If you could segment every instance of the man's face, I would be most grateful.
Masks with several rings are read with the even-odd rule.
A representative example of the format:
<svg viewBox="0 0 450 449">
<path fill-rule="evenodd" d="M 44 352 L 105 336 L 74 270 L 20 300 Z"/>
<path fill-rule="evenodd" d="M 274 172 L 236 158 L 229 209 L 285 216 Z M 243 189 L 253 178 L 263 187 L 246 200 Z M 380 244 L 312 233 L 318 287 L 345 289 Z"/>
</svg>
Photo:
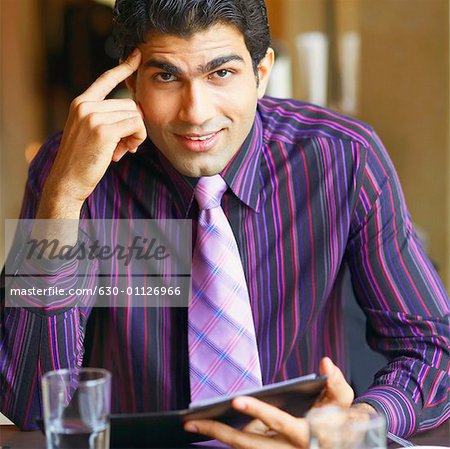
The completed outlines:
<svg viewBox="0 0 450 449">
<path fill-rule="evenodd" d="M 255 115 L 257 101 L 264 93 L 273 60 L 273 53 L 271 49 L 258 68 L 259 84 L 253 69 L 251 57 L 245 43 L 243 36 L 237 28 L 227 25 L 216 25 L 187 39 L 167 34 L 151 34 L 148 42 L 140 45 L 143 62 L 135 77 L 126 81 L 135 99 L 142 109 L 149 137 L 177 170 L 184 175 L 195 177 L 212 175 L 221 172 L 240 147 L 251 129 Z"/>
</svg>

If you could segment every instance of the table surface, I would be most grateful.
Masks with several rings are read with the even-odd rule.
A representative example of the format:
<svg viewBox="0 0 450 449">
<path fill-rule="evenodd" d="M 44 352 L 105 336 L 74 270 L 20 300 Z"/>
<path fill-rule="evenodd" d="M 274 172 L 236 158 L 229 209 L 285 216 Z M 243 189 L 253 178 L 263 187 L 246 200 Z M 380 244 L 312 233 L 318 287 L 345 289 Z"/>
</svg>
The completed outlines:
<svg viewBox="0 0 450 449">
<path fill-rule="evenodd" d="M 17 427 L 12 425 L 0 425 L 0 449 L 45 449 L 45 437 L 40 431 L 26 432 L 19 431 Z M 416 445 L 430 445 L 450 447 L 450 421 L 447 421 L 437 428 L 426 432 L 420 433 L 408 439 Z M 194 447 L 200 448 L 205 447 L 213 448 L 224 447 L 223 445 L 203 444 L 202 445 L 188 446 L 192 449 Z M 400 447 L 395 444 L 390 444 L 388 449 Z"/>
</svg>

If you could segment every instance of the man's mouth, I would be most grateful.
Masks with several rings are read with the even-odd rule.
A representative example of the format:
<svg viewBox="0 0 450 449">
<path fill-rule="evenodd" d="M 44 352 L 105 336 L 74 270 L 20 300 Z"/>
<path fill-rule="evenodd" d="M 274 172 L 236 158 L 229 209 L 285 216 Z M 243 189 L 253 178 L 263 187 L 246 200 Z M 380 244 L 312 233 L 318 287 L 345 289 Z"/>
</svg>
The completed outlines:
<svg viewBox="0 0 450 449">
<path fill-rule="evenodd" d="M 222 129 L 217 131 L 204 134 L 199 134 L 195 133 L 189 134 L 176 134 L 176 135 L 183 146 L 187 149 L 194 152 L 204 152 L 209 151 L 215 147 L 219 140 L 223 130 Z"/>
<path fill-rule="evenodd" d="M 217 134 L 217 132 L 213 132 L 213 133 L 202 135 L 185 135 L 181 137 L 194 141 L 203 141 L 207 140 L 211 138 Z"/>
</svg>

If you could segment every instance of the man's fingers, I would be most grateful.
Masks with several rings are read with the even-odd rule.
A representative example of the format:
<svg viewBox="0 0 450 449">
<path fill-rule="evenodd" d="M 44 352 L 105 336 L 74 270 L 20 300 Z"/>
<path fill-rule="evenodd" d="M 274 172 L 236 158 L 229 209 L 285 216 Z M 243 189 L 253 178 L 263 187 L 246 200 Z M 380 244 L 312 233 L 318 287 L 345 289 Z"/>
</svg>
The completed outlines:
<svg viewBox="0 0 450 449">
<path fill-rule="evenodd" d="M 288 442 L 278 441 L 255 434 L 243 432 L 216 421 L 206 420 L 199 420 L 197 421 L 191 421 L 185 424 L 185 430 L 202 434 L 218 440 L 236 449 L 292 449 L 292 446 Z"/>
<path fill-rule="evenodd" d="M 145 126 L 142 121 L 141 117 L 131 117 L 109 124 L 101 124 L 92 130 L 93 134 L 95 134 L 98 145 L 105 147 L 105 149 L 109 148 L 111 152 L 111 157 L 114 161 L 118 161 L 127 151 L 134 151 L 145 139 L 147 135 Z M 111 143 L 115 146 L 111 148 Z"/>
<path fill-rule="evenodd" d="M 212 439 L 216 439 L 235 448 L 239 448 L 243 444 L 242 439 L 246 437 L 243 433 L 231 427 L 219 422 L 210 420 L 200 420 L 196 421 L 190 421 L 184 425 L 185 431 L 199 433 L 203 435 L 211 437 Z"/>
<path fill-rule="evenodd" d="M 84 116 L 93 113 L 111 112 L 118 111 L 134 111 L 138 112 L 142 114 L 136 102 L 135 102 L 130 98 L 126 98 L 122 99 L 109 99 L 101 101 L 84 101 L 78 105 L 78 109 L 79 107 L 80 116 Z"/>
<path fill-rule="evenodd" d="M 263 422 L 270 431 L 263 433 L 259 428 L 254 434 L 249 425 L 242 432 L 216 421 L 206 420 L 191 421 L 185 424 L 185 430 L 192 432 L 196 432 L 219 440 L 237 449 L 244 448 L 267 449 L 299 447 L 300 448 L 307 447 L 308 443 L 308 426 L 305 420 L 296 418 L 277 408 L 251 397 L 238 397 L 232 401 L 232 407 Z"/>
<path fill-rule="evenodd" d="M 145 126 L 143 122 L 141 114 L 136 110 L 132 111 L 117 111 L 97 113 L 90 114 L 86 117 L 85 122 L 89 129 L 94 129 L 98 126 L 103 125 L 108 125 L 112 124 L 117 123 L 123 120 L 130 119 L 136 120 L 137 122 L 141 121 L 143 126 Z"/>
<path fill-rule="evenodd" d="M 118 162 L 129 150 L 125 142 L 121 141 L 120 141 L 113 153 L 112 159 L 114 162 Z"/>
<path fill-rule="evenodd" d="M 114 162 L 118 162 L 127 152 L 133 153 L 133 154 L 137 152 L 140 142 L 136 143 L 136 140 L 131 137 L 127 139 L 122 139 L 116 147 L 113 154 L 112 159 Z"/>
<path fill-rule="evenodd" d="M 249 432 L 264 435 L 271 431 L 270 430 L 262 421 L 258 419 L 254 419 L 249 423 L 241 429 L 245 432 Z"/>
<path fill-rule="evenodd" d="M 106 131 L 109 128 L 113 134 L 114 133 L 122 139 L 127 143 L 129 149 L 134 149 L 139 145 L 146 139 L 147 135 L 145 125 L 140 117 L 132 117 L 121 120 L 110 125 L 105 126 Z"/>
<path fill-rule="evenodd" d="M 307 444 L 308 438 L 308 427 L 306 422 L 302 419 L 297 418 L 277 408 L 252 397 L 240 397 L 233 400 L 232 405 L 234 408 L 263 422 L 267 427 L 283 436 L 297 446 L 303 446 Z"/>
<path fill-rule="evenodd" d="M 79 98 L 85 101 L 101 101 L 119 84 L 126 79 L 137 70 L 140 64 L 142 56 L 140 50 L 136 48 L 127 59 L 115 67 L 102 74 Z"/>
<path fill-rule="evenodd" d="M 346 407 L 350 406 L 354 398 L 354 393 L 351 387 L 347 382 L 341 370 L 335 365 L 333 363 L 330 358 L 324 357 L 320 363 L 319 370 L 321 375 L 327 375 L 327 379 L 326 394 L 317 405 L 335 404 Z"/>
</svg>

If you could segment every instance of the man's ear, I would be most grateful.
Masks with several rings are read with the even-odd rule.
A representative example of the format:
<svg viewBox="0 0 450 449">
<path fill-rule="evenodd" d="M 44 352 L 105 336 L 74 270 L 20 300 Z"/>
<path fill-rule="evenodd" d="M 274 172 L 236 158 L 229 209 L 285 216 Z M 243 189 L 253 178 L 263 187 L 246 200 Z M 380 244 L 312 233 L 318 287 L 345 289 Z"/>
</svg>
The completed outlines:
<svg viewBox="0 0 450 449">
<path fill-rule="evenodd" d="M 270 74 L 274 63 L 275 57 L 273 49 L 269 47 L 265 56 L 260 62 L 258 66 L 258 75 L 259 79 L 258 92 L 258 98 L 262 98 L 264 96 L 267 86 Z"/>
</svg>

